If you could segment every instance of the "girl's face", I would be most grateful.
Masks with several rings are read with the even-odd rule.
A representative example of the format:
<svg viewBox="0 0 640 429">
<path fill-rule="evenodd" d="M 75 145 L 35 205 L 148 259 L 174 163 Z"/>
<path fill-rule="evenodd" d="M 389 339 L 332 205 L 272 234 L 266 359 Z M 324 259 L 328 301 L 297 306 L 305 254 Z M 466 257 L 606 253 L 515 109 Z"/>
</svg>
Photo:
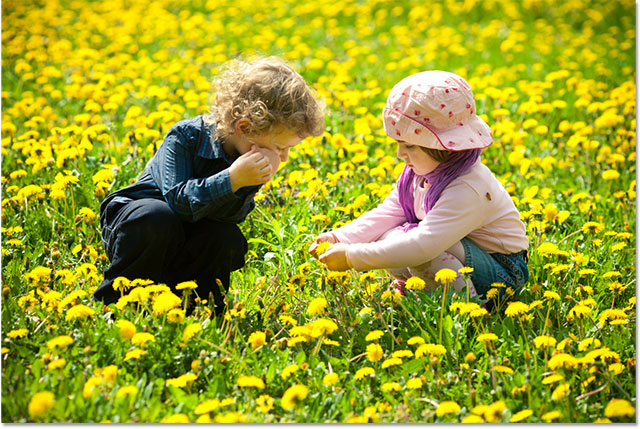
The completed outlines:
<svg viewBox="0 0 640 429">
<path fill-rule="evenodd" d="M 397 156 L 405 162 L 413 171 L 417 175 L 424 175 L 430 173 L 435 170 L 440 163 L 427 154 L 420 146 L 407 144 L 406 142 L 398 141 L 398 147 Z"/>
</svg>

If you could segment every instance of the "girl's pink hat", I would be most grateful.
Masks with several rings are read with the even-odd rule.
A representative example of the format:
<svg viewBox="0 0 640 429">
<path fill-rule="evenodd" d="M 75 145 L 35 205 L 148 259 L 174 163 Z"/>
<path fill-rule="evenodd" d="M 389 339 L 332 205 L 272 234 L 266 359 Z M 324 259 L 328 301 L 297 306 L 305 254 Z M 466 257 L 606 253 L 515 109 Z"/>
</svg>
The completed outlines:
<svg viewBox="0 0 640 429">
<path fill-rule="evenodd" d="M 493 143 L 491 128 L 476 113 L 476 104 L 470 85 L 461 77 L 453 73 L 441 71 L 425 71 L 406 77 L 392 88 L 383 111 L 383 123 L 386 134 L 391 138 L 414 145 L 440 150 L 460 151 L 486 148 Z M 437 139 L 426 138 L 425 133 L 432 133 Z"/>
</svg>

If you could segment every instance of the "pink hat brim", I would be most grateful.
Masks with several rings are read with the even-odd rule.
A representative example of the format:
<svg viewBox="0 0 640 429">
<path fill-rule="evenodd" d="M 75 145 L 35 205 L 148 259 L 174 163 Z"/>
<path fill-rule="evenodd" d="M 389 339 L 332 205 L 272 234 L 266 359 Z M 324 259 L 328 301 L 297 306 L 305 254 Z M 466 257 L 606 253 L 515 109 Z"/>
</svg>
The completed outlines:
<svg viewBox="0 0 640 429">
<path fill-rule="evenodd" d="M 475 115 L 447 130 L 439 130 L 420 119 L 407 115 L 396 108 L 386 106 L 383 110 L 383 126 L 386 134 L 392 139 L 410 144 L 437 150 L 462 151 L 476 149 L 484 149 L 493 143 L 492 133 L 490 128 L 483 119 Z M 430 133 L 436 137 L 435 141 L 425 137 L 424 133 Z"/>
</svg>

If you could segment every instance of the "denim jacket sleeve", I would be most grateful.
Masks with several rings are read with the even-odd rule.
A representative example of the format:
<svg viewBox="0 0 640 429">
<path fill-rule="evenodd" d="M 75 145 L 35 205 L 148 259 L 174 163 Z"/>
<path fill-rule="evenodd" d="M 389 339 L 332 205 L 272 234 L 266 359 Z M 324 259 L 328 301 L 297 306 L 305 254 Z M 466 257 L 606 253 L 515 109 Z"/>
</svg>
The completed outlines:
<svg viewBox="0 0 640 429">
<path fill-rule="evenodd" d="M 205 218 L 211 213 L 227 205 L 235 203 L 241 199 L 232 192 L 228 167 L 207 177 L 194 178 L 194 169 L 196 145 L 199 133 L 192 135 L 186 135 L 180 127 L 174 127 L 169 131 L 150 166 L 152 177 L 167 202 L 182 220 L 192 222 Z"/>
</svg>

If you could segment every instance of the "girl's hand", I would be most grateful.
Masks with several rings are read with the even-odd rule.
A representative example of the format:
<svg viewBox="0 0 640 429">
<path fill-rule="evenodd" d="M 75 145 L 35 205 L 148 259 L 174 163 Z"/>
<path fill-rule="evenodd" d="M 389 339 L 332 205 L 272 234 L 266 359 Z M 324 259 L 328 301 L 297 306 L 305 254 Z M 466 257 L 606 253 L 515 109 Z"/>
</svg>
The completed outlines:
<svg viewBox="0 0 640 429">
<path fill-rule="evenodd" d="M 332 244 L 334 244 L 338 242 L 338 241 L 335 236 L 332 232 L 326 232 L 321 234 L 315 239 L 315 240 L 309 248 L 308 250 L 313 256 L 317 257 L 319 255 L 316 255 L 316 250 L 319 244 L 323 242 L 328 242 Z"/>
<path fill-rule="evenodd" d="M 329 270 L 336 271 L 346 271 L 351 268 L 348 263 L 346 255 L 347 249 L 347 245 L 343 243 L 336 243 L 330 247 L 319 257 L 319 261 L 325 264 Z"/>
<path fill-rule="evenodd" d="M 234 192 L 243 187 L 259 185 L 266 183 L 272 177 L 272 166 L 269 158 L 262 153 L 255 145 L 252 145 L 251 150 L 242 155 L 235 160 L 229 168 L 229 172 L 232 191 Z"/>
</svg>

